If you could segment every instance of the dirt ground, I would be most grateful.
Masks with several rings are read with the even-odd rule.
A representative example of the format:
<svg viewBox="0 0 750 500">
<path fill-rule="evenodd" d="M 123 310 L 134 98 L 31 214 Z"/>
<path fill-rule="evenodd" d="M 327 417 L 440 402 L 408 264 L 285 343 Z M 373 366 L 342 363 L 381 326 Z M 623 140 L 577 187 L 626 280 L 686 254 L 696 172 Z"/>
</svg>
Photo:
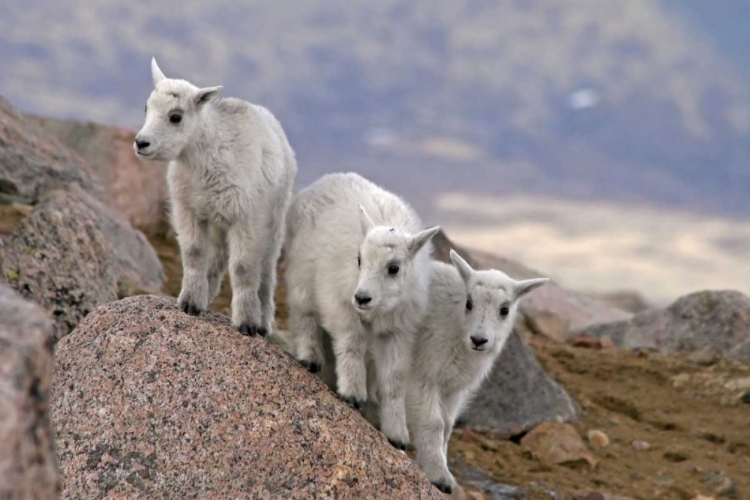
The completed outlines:
<svg viewBox="0 0 750 500">
<path fill-rule="evenodd" d="M 740 401 L 741 390 L 732 387 L 731 381 L 750 377 L 750 364 L 719 358 L 698 363 L 686 356 L 667 356 L 646 352 L 632 352 L 618 349 L 598 350 L 571 346 L 539 337 L 528 337 L 529 341 L 546 371 L 569 392 L 581 407 L 581 420 L 575 426 L 585 441 L 589 430 L 600 430 L 608 436 L 611 444 L 600 449 L 589 443 L 598 460 L 597 467 L 552 465 L 543 463 L 517 442 L 500 439 L 490 434 L 461 429 L 455 431 L 450 444 L 451 463 L 461 481 L 467 469 L 478 468 L 486 472 L 489 481 L 521 486 L 528 491 L 531 499 L 554 499 L 545 489 L 570 497 L 582 490 L 593 490 L 645 500 L 656 499 L 690 500 L 700 493 L 709 497 L 750 498 L 750 405 Z M 163 292 L 170 295 L 179 294 L 181 274 L 179 253 L 172 237 L 163 228 L 144 231 L 156 249 L 164 265 L 167 277 Z M 221 294 L 211 306 L 226 315 L 229 311 L 231 293 L 226 279 Z M 277 292 L 279 328 L 285 327 L 286 308 L 281 287 Z M 479 483 L 463 482 L 470 498 L 481 498 Z M 635 450 L 633 441 L 645 441 L 651 446 L 646 450 Z"/>
</svg>

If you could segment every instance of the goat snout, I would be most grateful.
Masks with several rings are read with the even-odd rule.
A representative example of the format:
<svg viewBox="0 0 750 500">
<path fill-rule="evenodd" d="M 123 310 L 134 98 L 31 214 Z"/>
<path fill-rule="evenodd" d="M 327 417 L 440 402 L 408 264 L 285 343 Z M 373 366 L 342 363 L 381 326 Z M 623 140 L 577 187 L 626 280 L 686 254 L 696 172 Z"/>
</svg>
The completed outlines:
<svg viewBox="0 0 750 500">
<path fill-rule="evenodd" d="M 478 349 L 485 345 L 488 341 L 488 339 L 475 336 L 471 336 L 470 338 L 474 349 Z"/>
<path fill-rule="evenodd" d="M 135 142 L 137 149 L 140 151 L 147 148 L 151 145 L 150 141 L 140 139 L 136 137 Z"/>
<path fill-rule="evenodd" d="M 369 293 L 365 292 L 358 291 L 355 295 L 354 297 L 357 304 L 359 307 L 365 306 L 371 302 L 372 301 L 372 297 Z"/>
</svg>

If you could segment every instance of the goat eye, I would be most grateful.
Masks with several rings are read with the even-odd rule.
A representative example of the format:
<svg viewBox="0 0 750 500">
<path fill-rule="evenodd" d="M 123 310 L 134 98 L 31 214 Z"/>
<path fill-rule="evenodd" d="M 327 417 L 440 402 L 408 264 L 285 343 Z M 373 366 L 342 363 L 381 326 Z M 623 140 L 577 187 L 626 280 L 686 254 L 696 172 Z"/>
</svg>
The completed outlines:
<svg viewBox="0 0 750 500">
<path fill-rule="evenodd" d="M 500 308 L 500 313 L 501 317 L 506 317 L 509 313 L 509 308 L 508 306 L 504 306 Z"/>
<path fill-rule="evenodd" d="M 358 268 L 361 268 L 361 257 L 359 254 L 357 257 L 357 262 Z"/>
<path fill-rule="evenodd" d="M 170 115 L 169 119 L 170 123 L 177 124 L 181 122 L 182 118 L 182 116 L 177 114 L 172 114 L 174 115 Z"/>
<path fill-rule="evenodd" d="M 399 267 L 395 265 L 392 265 L 388 267 L 388 274 L 391 275 L 396 275 L 399 271 Z"/>
<path fill-rule="evenodd" d="M 466 302 L 466 309 L 467 311 L 471 311 L 473 308 L 473 303 L 471 297 L 469 297 Z"/>
</svg>

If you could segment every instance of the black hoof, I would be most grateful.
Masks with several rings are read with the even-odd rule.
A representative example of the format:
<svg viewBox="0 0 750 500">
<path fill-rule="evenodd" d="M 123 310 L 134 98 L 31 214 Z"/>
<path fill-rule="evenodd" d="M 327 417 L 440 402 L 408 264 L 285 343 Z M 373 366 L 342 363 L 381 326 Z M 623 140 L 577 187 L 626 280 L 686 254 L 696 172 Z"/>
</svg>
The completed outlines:
<svg viewBox="0 0 750 500">
<path fill-rule="evenodd" d="M 364 401 L 360 400 L 355 397 L 351 396 L 347 397 L 341 396 L 339 397 L 346 403 L 352 406 L 356 409 L 358 410 L 362 408 L 364 404 Z"/>
<path fill-rule="evenodd" d="M 251 325 L 246 323 L 244 323 L 240 325 L 238 329 L 241 334 L 247 336 L 251 336 L 251 337 L 255 336 L 258 330 L 258 329 L 255 325 Z"/>
<path fill-rule="evenodd" d="M 445 484 L 437 482 L 433 482 L 432 484 L 436 487 L 442 492 L 447 494 L 451 494 L 452 492 L 452 486 Z"/>
<path fill-rule="evenodd" d="M 388 440 L 390 444 L 396 448 L 397 449 L 402 451 L 406 451 L 407 445 L 404 443 L 399 441 L 393 440 L 389 438 Z"/>
<path fill-rule="evenodd" d="M 309 372 L 314 373 L 318 373 L 321 369 L 320 365 L 314 362 L 303 360 L 304 361 L 300 361 L 301 365 L 306 368 Z"/>
<path fill-rule="evenodd" d="M 260 327 L 257 329 L 257 333 L 262 337 L 266 337 L 268 334 L 268 329 L 264 327 Z"/>
<path fill-rule="evenodd" d="M 184 302 L 179 305 L 179 306 L 182 311 L 192 316 L 199 316 L 201 312 L 201 311 L 198 307 L 193 304 L 189 302 Z"/>
</svg>

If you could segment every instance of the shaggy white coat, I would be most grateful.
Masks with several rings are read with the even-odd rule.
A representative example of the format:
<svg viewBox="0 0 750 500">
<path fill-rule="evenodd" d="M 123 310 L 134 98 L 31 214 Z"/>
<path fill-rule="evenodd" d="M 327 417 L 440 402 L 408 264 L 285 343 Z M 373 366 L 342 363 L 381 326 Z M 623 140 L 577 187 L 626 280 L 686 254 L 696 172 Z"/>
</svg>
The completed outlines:
<svg viewBox="0 0 750 500">
<path fill-rule="evenodd" d="M 273 295 L 276 283 L 276 264 L 280 254 L 284 231 L 284 216 L 290 199 L 297 168 L 295 155 L 279 122 L 266 108 L 233 98 L 216 99 L 222 87 L 199 88 L 184 80 L 166 78 L 152 58 L 153 90 L 147 102 L 145 123 L 136 136 L 135 151 L 140 158 L 168 161 L 168 181 L 172 220 L 182 254 L 183 272 L 182 289 L 178 299 L 179 306 L 186 312 L 196 315 L 205 310 L 219 291 L 222 278 L 228 266 L 232 287 L 232 324 L 244 334 L 268 334 L 274 315 Z"/>
<path fill-rule="evenodd" d="M 544 278 L 516 281 L 497 270 L 476 271 L 454 251 L 450 252 L 453 265 L 433 261 L 428 313 L 415 339 L 407 391 L 407 422 L 416 449 L 418 464 L 432 482 L 444 492 L 451 492 L 456 483 L 447 466 L 447 448 L 451 432 L 457 417 L 492 369 L 493 364 L 501 352 L 513 328 L 519 299 L 532 290 L 546 283 L 548 279 Z"/>
<path fill-rule="evenodd" d="M 297 358 L 312 371 L 318 371 L 324 360 L 322 333 L 329 333 L 335 360 L 335 387 L 343 399 L 360 408 L 368 398 L 368 374 L 377 390 L 369 396 L 380 402 L 380 427 L 394 446 L 404 449 L 409 440 L 405 417 L 405 391 L 413 338 L 427 309 L 431 245 L 430 241 L 440 228 L 422 229 L 422 222 L 414 210 L 400 198 L 354 173 L 328 174 L 297 194 L 289 210 L 285 248 L 286 268 L 285 275 L 289 309 L 289 325 Z M 355 298 L 356 294 L 369 297 L 369 302 L 360 305 Z"/>
</svg>

